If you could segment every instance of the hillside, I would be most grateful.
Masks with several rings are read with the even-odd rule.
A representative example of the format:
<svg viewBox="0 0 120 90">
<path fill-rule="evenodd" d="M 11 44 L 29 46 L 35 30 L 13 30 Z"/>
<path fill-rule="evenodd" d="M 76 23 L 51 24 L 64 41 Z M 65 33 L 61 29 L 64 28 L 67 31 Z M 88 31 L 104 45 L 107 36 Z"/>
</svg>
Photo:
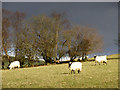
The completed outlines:
<svg viewBox="0 0 120 90">
<path fill-rule="evenodd" d="M 28 68 L 24 68 L 8 70 L 2 70 L 2 87 L 5 88 L 118 88 L 118 60 L 108 60 L 108 64 L 106 65 L 98 65 L 98 63 L 95 67 L 94 62 L 83 62 L 82 73 L 81 71 L 79 75 L 77 72 L 74 74 L 70 74 L 70 71 L 68 67 L 68 64 L 60 64 L 45 66 L 41 66 Z"/>
<path fill-rule="evenodd" d="M 107 60 L 111 60 L 114 59 L 112 60 L 120 59 L 120 54 L 111 54 L 113 55 L 108 55 L 107 58 Z M 89 57 L 88 61 L 93 61 L 94 59 L 94 57 L 90 58 Z"/>
<path fill-rule="evenodd" d="M 108 55 L 107 58 L 110 59 L 120 59 L 120 54 L 111 54 L 113 55 Z"/>
</svg>

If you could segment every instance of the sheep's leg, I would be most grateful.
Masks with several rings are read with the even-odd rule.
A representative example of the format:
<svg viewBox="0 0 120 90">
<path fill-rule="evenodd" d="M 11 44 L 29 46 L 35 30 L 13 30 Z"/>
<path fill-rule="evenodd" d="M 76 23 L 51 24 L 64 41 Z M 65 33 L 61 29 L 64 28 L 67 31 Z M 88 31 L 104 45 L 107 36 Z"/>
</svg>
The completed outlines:
<svg viewBox="0 0 120 90">
<path fill-rule="evenodd" d="M 107 66 L 107 62 L 104 61 L 103 64 L 103 66 L 105 62 Z"/>
<path fill-rule="evenodd" d="M 107 62 L 105 62 L 106 64 L 107 66 Z"/>
<path fill-rule="evenodd" d="M 73 69 L 72 71 L 71 69 L 71 75 L 72 73 Z"/>
<path fill-rule="evenodd" d="M 73 69 L 73 71 L 75 75 L 75 71 Z"/>
<path fill-rule="evenodd" d="M 100 66 L 100 63 L 99 64 Z"/>
<path fill-rule="evenodd" d="M 71 71 L 71 75 L 72 73 L 72 71 L 74 71 L 73 72 L 75 75 L 75 71 L 73 70 L 72 69 Z"/>
<path fill-rule="evenodd" d="M 20 68 L 20 66 L 17 67 Z"/>
<path fill-rule="evenodd" d="M 98 62 L 95 62 L 95 66 L 97 63 Z"/>
<path fill-rule="evenodd" d="M 78 73 L 80 73 L 80 70 L 78 70 Z"/>
</svg>

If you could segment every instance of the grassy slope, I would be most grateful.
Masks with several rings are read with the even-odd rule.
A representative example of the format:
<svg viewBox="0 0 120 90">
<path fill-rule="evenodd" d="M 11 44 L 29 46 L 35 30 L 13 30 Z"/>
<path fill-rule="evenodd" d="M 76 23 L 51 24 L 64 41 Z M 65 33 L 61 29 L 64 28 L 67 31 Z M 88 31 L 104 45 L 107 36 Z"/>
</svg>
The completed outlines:
<svg viewBox="0 0 120 90">
<path fill-rule="evenodd" d="M 68 64 L 62 64 L 56 65 L 44 66 L 29 68 L 10 70 L 2 70 L 2 84 L 3 88 L 117 88 L 118 86 L 118 60 L 109 60 L 108 63 L 108 65 L 98 65 L 94 66 L 94 62 L 83 62 L 83 69 L 81 73 L 79 74 L 69 74 L 70 72 L 68 68 Z"/>
<path fill-rule="evenodd" d="M 120 54 L 111 54 L 113 55 L 108 55 L 107 58 L 108 60 L 113 59 L 120 59 Z M 90 58 L 87 60 L 94 60 L 94 57 Z"/>
<path fill-rule="evenodd" d="M 107 58 L 120 58 L 120 54 L 111 54 L 113 55 L 108 55 Z"/>
</svg>

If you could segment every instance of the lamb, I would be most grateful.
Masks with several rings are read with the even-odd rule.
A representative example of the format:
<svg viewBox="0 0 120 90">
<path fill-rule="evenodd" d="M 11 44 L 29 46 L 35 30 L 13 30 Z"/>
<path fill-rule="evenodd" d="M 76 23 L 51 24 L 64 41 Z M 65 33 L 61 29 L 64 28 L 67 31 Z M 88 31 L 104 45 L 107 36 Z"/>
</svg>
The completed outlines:
<svg viewBox="0 0 120 90">
<path fill-rule="evenodd" d="M 15 62 L 11 62 L 11 64 L 9 66 L 10 69 L 17 67 L 20 68 L 20 62 L 18 61 L 13 61 Z"/>
<path fill-rule="evenodd" d="M 105 62 L 107 66 L 107 56 L 106 55 L 104 56 L 94 56 L 95 62 L 95 66 L 97 62 L 98 64 L 99 62 L 99 66 L 101 62 L 102 63 L 104 64 Z"/>
<path fill-rule="evenodd" d="M 73 70 L 74 74 L 75 74 L 75 70 L 78 71 L 79 74 L 82 70 L 82 63 L 80 62 L 69 62 L 69 68 L 71 71 L 71 75 Z"/>
</svg>

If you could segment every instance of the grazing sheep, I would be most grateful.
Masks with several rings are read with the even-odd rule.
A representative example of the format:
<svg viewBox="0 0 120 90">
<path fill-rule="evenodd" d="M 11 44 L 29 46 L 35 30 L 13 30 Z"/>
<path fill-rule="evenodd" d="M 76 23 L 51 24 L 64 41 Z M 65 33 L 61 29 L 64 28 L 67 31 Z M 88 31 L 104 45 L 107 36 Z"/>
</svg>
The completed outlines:
<svg viewBox="0 0 120 90">
<path fill-rule="evenodd" d="M 18 61 L 13 61 L 15 62 L 11 62 L 11 64 L 9 66 L 10 69 L 17 67 L 20 68 L 20 62 Z"/>
<path fill-rule="evenodd" d="M 85 57 L 80 57 L 80 60 L 88 60 L 89 57 L 87 56 L 83 56 Z"/>
<path fill-rule="evenodd" d="M 71 75 L 73 70 L 74 73 L 75 75 L 75 70 L 79 72 L 78 73 L 82 71 L 82 63 L 80 62 L 69 62 L 69 68 L 71 71 Z"/>
<path fill-rule="evenodd" d="M 94 56 L 95 62 L 95 66 L 98 62 L 100 66 L 100 63 L 104 63 L 102 64 L 106 63 L 107 66 L 107 56 L 106 55 L 104 56 Z"/>
</svg>

